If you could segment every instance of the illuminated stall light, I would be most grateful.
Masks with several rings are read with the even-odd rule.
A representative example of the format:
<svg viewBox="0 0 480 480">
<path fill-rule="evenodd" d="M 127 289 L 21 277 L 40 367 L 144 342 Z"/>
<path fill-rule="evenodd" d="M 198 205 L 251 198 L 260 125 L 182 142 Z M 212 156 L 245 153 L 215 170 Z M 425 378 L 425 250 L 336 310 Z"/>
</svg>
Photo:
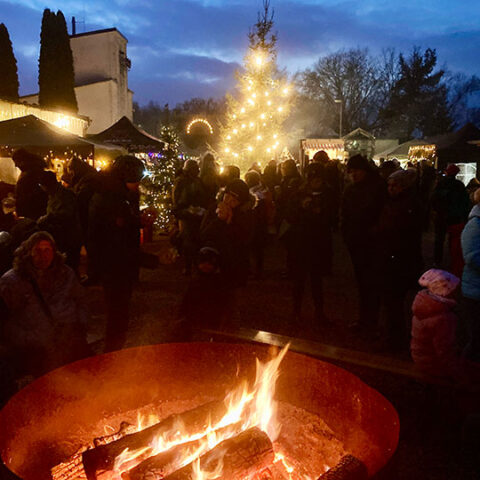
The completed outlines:
<svg viewBox="0 0 480 480">
<path fill-rule="evenodd" d="M 191 129 L 195 124 L 200 123 L 205 125 L 208 127 L 210 134 L 213 134 L 213 128 L 210 123 L 206 119 L 202 118 L 195 118 L 197 119 L 193 119 L 187 126 L 186 132 L 189 134 L 191 133 Z"/>
</svg>

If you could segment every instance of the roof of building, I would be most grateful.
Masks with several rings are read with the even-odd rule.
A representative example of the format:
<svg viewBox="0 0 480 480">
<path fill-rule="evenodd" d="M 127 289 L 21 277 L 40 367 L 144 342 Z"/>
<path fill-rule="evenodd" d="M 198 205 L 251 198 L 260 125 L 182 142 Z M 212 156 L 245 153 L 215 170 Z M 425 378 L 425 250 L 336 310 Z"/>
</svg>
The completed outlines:
<svg viewBox="0 0 480 480">
<path fill-rule="evenodd" d="M 68 147 L 77 150 L 79 147 L 87 150 L 92 150 L 92 143 L 85 139 L 56 127 L 48 122 L 40 119 L 33 115 L 29 115 L 0 122 L 0 146 L 6 146 L 16 148 L 22 147 L 30 149 L 49 147 L 49 148 L 60 147 L 64 149 Z"/>
<path fill-rule="evenodd" d="M 91 35 L 104 33 L 113 32 L 117 32 L 127 41 L 129 40 L 116 28 L 107 28 L 109 29 L 105 29 L 90 31 L 89 32 L 77 33 L 73 35 L 70 35 L 70 38 L 74 38 Z"/>
<path fill-rule="evenodd" d="M 323 138 L 308 138 L 310 139 L 305 139 L 301 141 L 303 149 L 307 150 L 317 150 L 338 149 L 343 149 L 344 143 L 343 139 Z"/>
</svg>

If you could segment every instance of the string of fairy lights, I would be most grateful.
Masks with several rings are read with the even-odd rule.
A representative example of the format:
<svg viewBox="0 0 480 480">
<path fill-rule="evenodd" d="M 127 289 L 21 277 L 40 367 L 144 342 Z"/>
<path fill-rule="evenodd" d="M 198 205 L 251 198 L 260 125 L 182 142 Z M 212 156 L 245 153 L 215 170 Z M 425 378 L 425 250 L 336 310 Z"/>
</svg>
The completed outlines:
<svg viewBox="0 0 480 480">
<path fill-rule="evenodd" d="M 290 110 L 292 98 L 292 87 L 285 78 L 278 75 L 274 56 L 258 49 L 247 56 L 245 63 L 245 73 L 239 77 L 240 100 L 229 97 L 227 107 L 227 117 L 225 126 L 221 131 L 221 141 L 220 152 L 225 163 L 235 163 L 243 170 L 248 169 L 253 161 L 261 162 L 265 160 L 269 160 L 279 155 L 285 142 L 282 125 Z"/>
</svg>

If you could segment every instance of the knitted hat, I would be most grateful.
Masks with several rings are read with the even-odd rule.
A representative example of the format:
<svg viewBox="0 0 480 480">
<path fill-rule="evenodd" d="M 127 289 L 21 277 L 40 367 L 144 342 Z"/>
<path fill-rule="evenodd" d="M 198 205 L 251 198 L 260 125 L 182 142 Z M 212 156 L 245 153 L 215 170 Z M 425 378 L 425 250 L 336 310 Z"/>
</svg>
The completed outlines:
<svg viewBox="0 0 480 480">
<path fill-rule="evenodd" d="M 459 172 L 460 171 L 459 167 L 455 164 L 449 164 L 445 170 L 446 175 L 449 176 L 456 176 Z"/>
<path fill-rule="evenodd" d="M 421 276 L 419 280 L 419 284 L 427 288 L 432 294 L 444 297 L 448 296 L 456 289 L 460 282 L 459 278 L 450 273 L 449 272 L 437 269 L 430 269 Z"/>
<path fill-rule="evenodd" d="M 368 159 L 363 156 L 359 154 L 353 156 L 348 160 L 347 165 L 347 169 L 360 170 L 369 171 L 371 170 L 370 165 Z"/>
<path fill-rule="evenodd" d="M 237 198 L 240 204 L 245 203 L 249 198 L 249 188 L 247 184 L 243 181 L 239 179 L 236 179 L 227 184 L 225 192 L 230 194 Z"/>
<path fill-rule="evenodd" d="M 142 161 L 136 157 L 132 155 L 123 155 L 116 158 L 112 166 L 111 171 L 120 178 L 126 183 L 136 183 L 141 181 L 144 176 L 145 172 L 145 167 Z"/>
</svg>

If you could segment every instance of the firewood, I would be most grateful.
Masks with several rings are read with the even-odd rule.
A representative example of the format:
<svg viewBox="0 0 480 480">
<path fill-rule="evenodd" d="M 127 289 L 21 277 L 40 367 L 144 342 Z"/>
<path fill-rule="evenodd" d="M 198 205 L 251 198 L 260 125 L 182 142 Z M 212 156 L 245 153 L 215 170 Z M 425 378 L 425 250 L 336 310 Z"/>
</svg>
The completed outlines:
<svg viewBox="0 0 480 480">
<path fill-rule="evenodd" d="M 367 480 L 368 476 L 368 472 L 366 466 L 362 461 L 351 455 L 347 455 L 342 457 L 339 463 L 335 466 L 320 476 L 318 480 Z"/>
<path fill-rule="evenodd" d="M 82 457 L 83 464 L 86 476 L 88 480 L 97 480 L 98 473 L 112 471 L 115 465 L 115 459 L 123 452 L 127 449 L 131 451 L 139 450 L 150 446 L 155 439 L 163 435 L 167 434 L 169 440 L 173 440 L 180 425 L 184 425 L 186 435 L 198 434 L 205 431 L 209 424 L 214 425 L 220 421 L 227 412 L 227 408 L 223 401 L 212 401 L 188 411 L 172 415 L 160 422 L 139 432 L 133 433 L 125 436 L 115 441 L 83 452 Z"/>
<path fill-rule="evenodd" d="M 194 455 L 198 457 L 205 453 L 209 449 L 205 437 L 201 439 L 177 445 L 166 451 L 150 457 L 143 461 L 135 467 L 122 474 L 122 480 L 130 480 L 161 479 L 183 466 L 182 460 Z M 218 438 L 228 438 L 237 435 L 241 432 L 242 424 L 240 422 L 220 429 L 215 432 Z"/>
<path fill-rule="evenodd" d="M 218 478 L 232 480 L 245 480 L 252 479 L 273 463 L 274 459 L 273 445 L 267 434 L 256 427 L 247 430 L 232 438 L 223 441 L 214 448 L 199 458 L 200 467 L 202 471 L 211 472 L 215 471 L 221 467 L 221 473 Z M 165 480 L 192 480 L 195 476 L 195 462 L 193 462 L 165 477 Z"/>
</svg>

